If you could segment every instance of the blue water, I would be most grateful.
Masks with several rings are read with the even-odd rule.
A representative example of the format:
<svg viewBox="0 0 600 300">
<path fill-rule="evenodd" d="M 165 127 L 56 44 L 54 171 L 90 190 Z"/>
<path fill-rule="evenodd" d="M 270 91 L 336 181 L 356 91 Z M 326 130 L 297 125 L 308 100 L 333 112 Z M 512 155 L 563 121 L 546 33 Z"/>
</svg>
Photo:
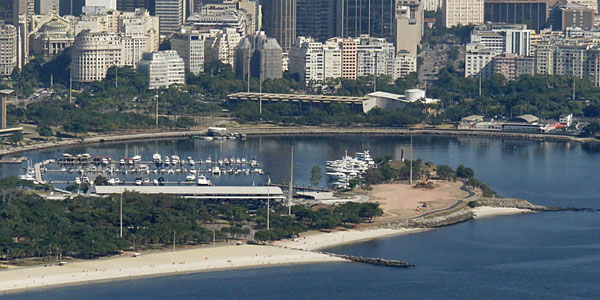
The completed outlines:
<svg viewBox="0 0 600 300">
<path fill-rule="evenodd" d="M 405 260 L 417 266 L 410 269 L 396 269 L 349 263 L 335 263 L 239 270 L 153 278 L 42 290 L 5 296 L 12 299 L 304 299 L 599 299 L 600 292 L 600 212 L 556 212 L 508 216 L 477 220 L 418 234 L 390 238 L 330 249 L 334 252 Z M 415 156 L 441 164 L 448 164 L 454 167 L 461 163 L 473 168 L 477 176 L 503 196 L 525 198 L 537 204 L 600 208 L 597 170 L 600 165 L 600 151 L 575 144 L 495 139 L 438 137 L 415 137 Z M 350 152 L 370 149 L 374 155 L 392 154 L 399 159 L 402 147 L 407 153 L 409 140 L 404 137 L 256 138 L 230 144 L 226 148 L 232 153 L 251 153 L 263 162 L 263 169 L 272 173 L 273 181 L 287 179 L 289 160 L 289 142 L 295 141 L 295 178 L 307 183 L 310 169 L 315 164 L 323 165 L 324 160 L 338 158 L 346 148 Z M 219 151 L 221 146 L 187 141 L 164 141 L 157 143 L 130 143 L 129 148 L 136 146 L 151 154 L 156 148 L 190 153 Z M 125 145 L 101 145 L 67 149 L 72 153 L 100 151 L 122 152 Z M 30 156 L 35 159 L 56 156 L 66 149 L 54 149 Z M 19 171 L 18 167 L 2 166 L 0 176 Z"/>
</svg>

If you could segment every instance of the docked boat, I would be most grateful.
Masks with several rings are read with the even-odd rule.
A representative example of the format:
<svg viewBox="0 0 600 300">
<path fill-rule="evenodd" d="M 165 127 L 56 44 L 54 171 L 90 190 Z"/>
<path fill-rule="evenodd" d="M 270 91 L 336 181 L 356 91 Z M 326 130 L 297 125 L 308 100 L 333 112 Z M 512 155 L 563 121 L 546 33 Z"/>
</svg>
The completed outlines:
<svg viewBox="0 0 600 300">
<path fill-rule="evenodd" d="M 194 181 L 196 178 L 197 177 L 193 174 L 190 174 L 186 176 L 186 181 Z"/>
<path fill-rule="evenodd" d="M 221 169 L 220 171 L 219 167 L 215 166 L 216 167 L 212 168 L 212 174 L 215 175 L 221 175 Z"/>
<path fill-rule="evenodd" d="M 200 186 L 211 186 L 212 184 L 212 182 L 206 178 L 207 177 L 203 175 L 199 175 L 197 179 L 197 185 Z"/>
<path fill-rule="evenodd" d="M 157 164 L 163 163 L 162 162 L 162 157 L 159 153 L 155 153 L 154 155 L 153 153 L 153 162 Z"/>
</svg>

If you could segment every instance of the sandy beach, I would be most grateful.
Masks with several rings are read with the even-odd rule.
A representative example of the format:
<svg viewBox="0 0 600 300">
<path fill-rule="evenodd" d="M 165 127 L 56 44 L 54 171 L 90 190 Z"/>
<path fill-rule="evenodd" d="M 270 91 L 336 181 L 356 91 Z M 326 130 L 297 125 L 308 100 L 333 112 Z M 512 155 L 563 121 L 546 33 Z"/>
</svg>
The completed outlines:
<svg viewBox="0 0 600 300">
<path fill-rule="evenodd" d="M 250 245 L 230 245 L 211 248 L 184 249 L 173 252 L 167 252 L 144 254 L 138 257 L 127 255 L 95 260 L 76 261 L 70 262 L 63 266 L 54 265 L 46 267 L 38 266 L 0 271 L 0 294 L 4 292 L 69 284 L 79 284 L 144 276 L 168 275 L 249 267 L 258 267 L 302 263 L 341 262 L 341 259 L 318 253 L 287 249 L 281 247 Z"/>
<path fill-rule="evenodd" d="M 532 211 L 528 209 L 511 208 L 497 207 L 491 207 L 483 206 L 481 207 L 477 207 L 473 209 L 475 215 L 475 219 L 490 217 L 506 215 L 520 214 L 525 213 L 531 213 Z"/>
<path fill-rule="evenodd" d="M 391 236 L 416 233 L 425 231 L 429 229 L 415 228 L 414 229 L 402 228 L 398 229 L 384 228 L 378 229 L 356 230 L 338 231 L 329 233 L 313 232 L 302 233 L 299 238 L 295 240 L 288 240 L 276 242 L 275 245 L 283 247 L 306 250 L 310 251 L 315 250 L 360 242 Z"/>
</svg>

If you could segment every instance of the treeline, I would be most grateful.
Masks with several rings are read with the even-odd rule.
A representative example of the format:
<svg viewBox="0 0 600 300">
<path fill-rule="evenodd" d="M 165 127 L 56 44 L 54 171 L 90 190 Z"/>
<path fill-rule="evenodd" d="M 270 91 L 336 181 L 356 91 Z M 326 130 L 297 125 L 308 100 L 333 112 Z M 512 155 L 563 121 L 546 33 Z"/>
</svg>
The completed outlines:
<svg viewBox="0 0 600 300">
<path fill-rule="evenodd" d="M 497 117 L 502 116 L 510 118 L 523 114 L 532 114 L 544 119 L 557 119 L 562 114 L 572 113 L 577 116 L 600 117 L 600 88 L 595 87 L 592 82 L 582 79 L 575 79 L 576 93 L 575 102 L 572 95 L 573 77 L 554 75 L 522 75 L 518 80 L 509 81 L 499 74 L 495 74 L 491 78 L 482 80 L 482 96 L 479 96 L 479 78 L 466 78 L 450 69 L 442 69 L 439 73 L 439 79 L 427 90 L 430 97 L 441 99 L 444 111 L 435 122 L 441 122 L 445 120 L 456 121 L 465 116 L 472 114 L 477 114 L 489 117 Z"/>
<path fill-rule="evenodd" d="M 350 227 L 357 223 L 368 221 L 383 213 L 377 204 L 359 204 L 351 203 L 329 209 L 314 210 L 300 206 L 293 206 L 294 218 L 287 216 L 287 208 L 275 206 L 272 210 L 270 230 L 266 231 L 266 210 L 263 206 L 255 212 L 249 206 L 225 203 L 213 203 L 167 195 L 145 195 L 127 192 L 123 196 L 123 238 L 119 236 L 120 197 L 96 198 L 80 196 L 60 201 L 46 200 L 30 190 L 48 188 L 34 185 L 30 182 L 10 177 L 0 179 L 0 257 L 11 259 L 19 258 L 69 256 L 86 258 L 113 254 L 126 249 L 136 250 L 168 246 L 172 245 L 174 233 L 176 243 L 182 245 L 196 245 L 213 241 L 213 234 L 220 240 L 230 238 L 249 238 L 253 229 L 258 230 L 254 239 L 261 240 L 279 239 L 311 229 L 333 228 L 339 226 Z"/>
<path fill-rule="evenodd" d="M 276 216 L 271 215 L 271 229 L 266 231 L 266 223 L 262 221 L 259 224 L 259 228 L 264 228 L 255 233 L 254 238 L 259 241 L 274 240 L 289 237 L 308 230 L 319 229 L 331 229 L 339 226 L 350 227 L 363 222 L 370 222 L 374 217 L 381 216 L 383 213 L 378 203 L 347 203 L 330 209 L 320 208 L 317 210 L 298 205 L 292 208 L 293 219 L 281 212 Z"/>
<path fill-rule="evenodd" d="M 416 104 L 412 104 L 401 110 L 385 110 L 377 108 L 373 109 L 366 114 L 361 112 L 353 111 L 348 105 L 335 103 L 326 106 L 322 108 L 309 108 L 301 107 L 288 103 L 279 102 L 275 103 L 263 103 L 262 114 L 259 114 L 259 104 L 255 102 L 243 102 L 233 108 L 235 117 L 242 123 L 269 122 L 276 124 L 315 125 L 327 124 L 344 126 L 353 125 L 396 126 L 401 126 L 415 124 L 422 122 L 426 117 L 423 111 L 423 106 Z"/>
</svg>

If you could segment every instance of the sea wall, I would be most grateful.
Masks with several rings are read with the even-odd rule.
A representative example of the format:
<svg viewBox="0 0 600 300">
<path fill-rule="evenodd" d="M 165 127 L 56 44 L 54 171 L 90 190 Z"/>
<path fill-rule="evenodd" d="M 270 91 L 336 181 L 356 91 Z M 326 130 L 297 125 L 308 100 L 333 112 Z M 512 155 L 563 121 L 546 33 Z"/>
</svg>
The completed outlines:
<svg viewBox="0 0 600 300">
<path fill-rule="evenodd" d="M 542 134 L 513 133 L 490 131 L 473 131 L 465 130 L 422 128 L 392 128 L 370 127 L 323 127 L 301 126 L 280 127 L 272 126 L 253 126 L 249 127 L 235 127 L 230 130 L 250 136 L 295 135 L 378 135 L 407 135 L 411 134 L 420 135 L 459 136 L 471 136 L 497 138 L 508 138 L 547 141 L 589 143 L 600 144 L 600 140 L 592 138 L 582 138 L 562 135 Z M 208 133 L 206 129 L 192 130 L 155 132 L 133 132 L 68 139 L 53 141 L 0 149 L 0 156 L 31 151 L 36 151 L 47 148 L 110 142 L 120 142 L 138 140 L 148 140 L 174 138 L 183 138 L 193 136 L 204 135 Z"/>
</svg>

